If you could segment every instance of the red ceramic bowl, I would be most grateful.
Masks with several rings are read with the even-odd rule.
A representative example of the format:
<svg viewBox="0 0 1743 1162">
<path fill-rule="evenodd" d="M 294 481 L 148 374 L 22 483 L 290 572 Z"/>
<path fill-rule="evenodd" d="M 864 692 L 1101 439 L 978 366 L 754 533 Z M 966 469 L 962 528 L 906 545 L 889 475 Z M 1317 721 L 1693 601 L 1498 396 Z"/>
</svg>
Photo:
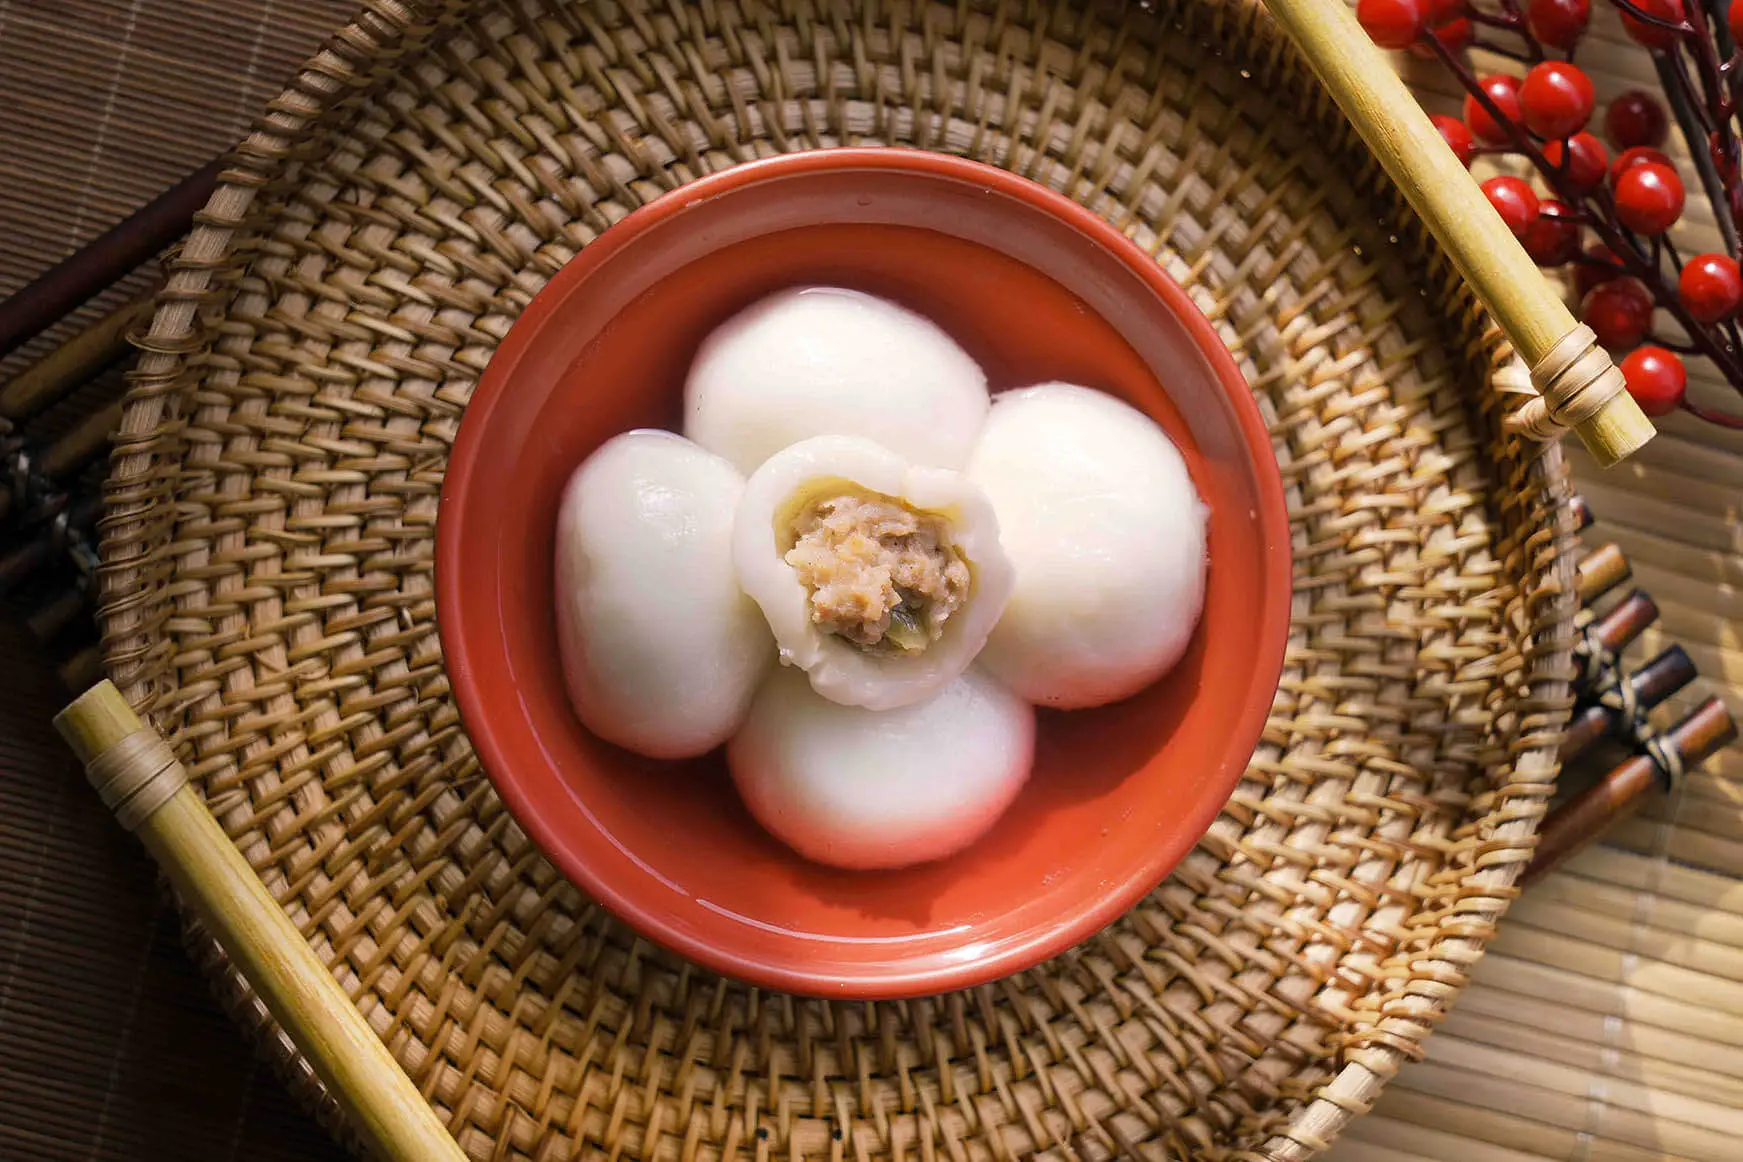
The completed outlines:
<svg viewBox="0 0 1743 1162">
<path fill-rule="evenodd" d="M 692 183 L 632 214 L 587 247 L 535 297 L 497 351 L 465 412 L 446 477 L 437 529 L 437 608 L 448 671 L 466 729 L 506 804 L 551 860 L 579 886 L 647 938 L 729 976 L 785 991 L 859 998 L 923 994 L 972 985 L 1024 968 L 1096 932 L 1160 882 L 1206 830 L 1242 772 L 1262 729 L 1281 668 L 1290 604 L 1290 551 L 1283 492 L 1266 430 L 1245 383 L 1207 321 L 1155 262 L 1093 214 L 1023 178 L 966 160 L 925 152 L 858 149 L 802 153 L 745 165 Z M 555 643 L 553 592 L 554 519 L 565 480 L 597 445 L 632 426 L 679 427 L 682 381 L 701 339 L 738 310 L 767 293 L 801 284 L 845 285 L 897 301 L 936 321 L 982 363 L 995 390 L 1055 379 L 1105 388 L 1154 416 L 1182 448 L 1210 515 L 1208 601 L 1192 648 L 1173 672 L 1137 697 L 1100 710 L 1041 714 L 1036 767 L 1019 799 L 981 842 L 945 861 L 895 872 L 849 873 L 807 863 L 762 831 L 739 803 L 719 753 L 681 764 L 641 759 L 594 738 L 570 711 Z"/>
</svg>

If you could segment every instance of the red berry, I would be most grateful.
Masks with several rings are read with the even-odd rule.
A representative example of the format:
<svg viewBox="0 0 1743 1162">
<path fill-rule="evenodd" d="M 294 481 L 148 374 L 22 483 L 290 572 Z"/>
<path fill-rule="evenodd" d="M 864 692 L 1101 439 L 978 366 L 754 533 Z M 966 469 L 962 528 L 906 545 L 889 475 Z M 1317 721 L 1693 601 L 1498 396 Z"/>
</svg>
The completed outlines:
<svg viewBox="0 0 1743 1162">
<path fill-rule="evenodd" d="M 1467 0 L 1425 0 L 1428 16 L 1428 22 L 1431 27 L 1439 27 L 1459 19 L 1465 15 L 1469 6 Z"/>
<path fill-rule="evenodd" d="M 1573 48 L 1586 28 L 1590 14 L 1589 0 L 1531 0 L 1527 9 L 1527 25 L 1533 36 L 1545 44 L 1565 50 Z"/>
<path fill-rule="evenodd" d="M 1518 177 L 1503 175 L 1487 179 L 1482 184 L 1482 190 L 1513 234 L 1522 237 L 1530 226 L 1537 220 L 1540 210 L 1538 198 L 1528 183 Z"/>
<path fill-rule="evenodd" d="M 1658 147 L 1663 144 L 1667 129 L 1667 121 L 1664 109 L 1655 97 L 1643 90 L 1633 89 L 1620 94 L 1609 103 L 1605 117 L 1605 132 L 1614 146 L 1622 150 L 1640 146 Z"/>
<path fill-rule="evenodd" d="M 1607 151 L 1598 139 L 1588 132 L 1581 132 L 1568 139 L 1565 147 L 1562 141 L 1546 142 L 1543 153 L 1552 166 L 1562 171 L 1565 182 L 1577 193 L 1586 193 L 1600 185 L 1605 178 L 1609 162 Z M 1564 147 L 1569 154 L 1563 170 Z"/>
<path fill-rule="evenodd" d="M 1615 187 L 1625 172 L 1638 165 L 1652 163 L 1669 166 L 1671 162 L 1668 156 L 1655 148 L 1639 146 L 1627 149 L 1620 153 L 1612 163 L 1608 175 L 1611 186 Z"/>
<path fill-rule="evenodd" d="M 1654 417 L 1663 416 L 1677 409 L 1685 395 L 1687 378 L 1685 366 L 1677 355 L 1661 347 L 1648 345 L 1639 347 L 1622 359 L 1621 368 L 1628 391 L 1647 415 Z"/>
<path fill-rule="evenodd" d="M 1518 78 L 1502 74 L 1494 74 L 1481 78 L 1479 86 L 1507 120 L 1515 124 L 1519 123 L 1521 114 L 1519 93 L 1521 84 Z M 1510 130 L 1495 120 L 1473 95 L 1466 95 L 1463 107 L 1464 119 L 1477 139 L 1492 144 L 1504 144 L 1510 140 Z"/>
<path fill-rule="evenodd" d="M 1672 47 L 1679 40 L 1680 32 L 1654 24 L 1649 24 L 1625 13 L 1621 17 L 1625 30 L 1632 39 L 1649 49 L 1664 50 Z M 1648 15 L 1669 23 L 1686 25 L 1683 0 L 1635 0 L 1635 7 Z"/>
<path fill-rule="evenodd" d="M 1558 61 L 1546 61 L 1531 67 L 1524 80 L 1519 93 L 1525 125 L 1532 131 L 1545 139 L 1563 139 L 1582 129 L 1590 117 L 1594 107 L 1595 95 L 1593 84 L 1585 72 L 1574 65 Z"/>
<path fill-rule="evenodd" d="M 1599 342 L 1606 347 L 1631 347 L 1638 343 L 1650 325 L 1653 309 L 1651 297 L 1639 280 L 1629 277 L 1618 277 L 1599 284 L 1586 294 L 1581 304 L 1580 317 L 1594 332 Z"/>
<path fill-rule="evenodd" d="M 1577 293 L 1582 299 L 1595 287 L 1620 277 L 1622 273 L 1614 253 L 1605 244 L 1597 243 L 1585 248 L 1582 259 L 1574 266 L 1574 284 Z"/>
<path fill-rule="evenodd" d="M 1563 203 L 1555 200 L 1543 200 L 1540 204 L 1538 217 L 1527 229 L 1522 237 L 1525 250 L 1539 266 L 1550 267 L 1561 266 L 1573 260 L 1580 252 L 1580 226 L 1572 220 L 1573 210 Z"/>
<path fill-rule="evenodd" d="M 1625 227 L 1643 234 L 1654 235 L 1664 232 L 1680 217 L 1684 204 L 1685 194 L 1683 185 L 1675 170 L 1667 165 L 1649 162 L 1633 166 L 1623 173 L 1615 186 L 1616 217 Z"/>
<path fill-rule="evenodd" d="M 1692 317 L 1702 323 L 1713 323 L 1732 315 L 1743 301 L 1743 276 L 1736 261 L 1726 254 L 1710 253 L 1694 257 L 1681 271 L 1678 288 L 1679 298 Z"/>
<path fill-rule="evenodd" d="M 1733 44 L 1743 44 L 1743 0 L 1732 0 L 1728 9 L 1727 22 Z"/>
<path fill-rule="evenodd" d="M 1431 119 L 1452 151 L 1462 164 L 1468 167 L 1473 157 L 1474 143 L 1470 129 L 1462 121 L 1443 115 L 1433 115 Z"/>
<path fill-rule="evenodd" d="M 1428 12 L 1419 0 L 1359 0 L 1357 7 L 1357 19 L 1376 45 L 1391 49 L 1403 49 L 1415 42 L 1428 27 Z"/>
</svg>

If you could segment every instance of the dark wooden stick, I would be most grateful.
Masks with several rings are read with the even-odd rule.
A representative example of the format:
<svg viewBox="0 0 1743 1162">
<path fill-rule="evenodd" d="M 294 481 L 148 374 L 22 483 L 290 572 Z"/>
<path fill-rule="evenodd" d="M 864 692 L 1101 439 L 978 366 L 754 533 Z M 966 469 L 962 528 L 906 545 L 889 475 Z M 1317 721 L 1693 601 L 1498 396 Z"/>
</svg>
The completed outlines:
<svg viewBox="0 0 1743 1162">
<path fill-rule="evenodd" d="M 0 304 L 0 358 L 12 351 L 163 250 L 188 231 L 193 218 L 211 196 L 224 163 L 220 157 L 201 167 L 133 214 Z"/>
<path fill-rule="evenodd" d="M 75 472 L 105 450 L 111 437 L 119 425 L 123 408 L 122 400 L 115 400 L 105 407 L 88 415 L 44 450 L 34 470 L 51 481 L 61 479 Z M 8 516 L 19 501 L 10 481 L 0 482 L 0 520 Z"/>
<path fill-rule="evenodd" d="M 130 350 L 127 340 L 128 331 L 148 319 L 155 290 L 123 304 L 15 376 L 0 389 L 0 417 L 16 422 L 39 412 L 125 358 Z"/>
<path fill-rule="evenodd" d="M 1599 616 L 1589 609 L 1581 608 L 1575 623 L 1581 634 L 1574 647 L 1574 660 L 1581 669 L 1576 678 L 1576 686 L 1583 690 L 1597 685 L 1602 670 L 1614 664 L 1615 658 L 1643 633 L 1659 616 L 1655 601 L 1645 591 L 1636 589 L 1607 613 Z"/>
<path fill-rule="evenodd" d="M 29 613 L 26 619 L 26 624 L 38 643 L 46 643 L 57 636 L 82 614 L 89 612 L 89 592 L 77 585 L 69 585 L 60 589 L 43 604 Z"/>
<path fill-rule="evenodd" d="M 56 517 L 35 537 L 0 557 L 0 594 L 8 593 L 38 569 L 64 551 L 70 531 L 87 532 L 101 513 L 102 497 L 94 496 L 72 502 L 71 507 Z"/>
<path fill-rule="evenodd" d="M 1581 559 L 1577 567 L 1576 590 L 1581 604 L 1589 604 L 1627 579 L 1631 572 L 1629 564 L 1618 546 L 1611 542 L 1592 550 Z"/>
<path fill-rule="evenodd" d="M 76 471 L 102 452 L 119 426 L 123 409 L 122 400 L 115 400 L 106 406 L 91 413 L 55 441 L 42 456 L 40 467 L 44 474 L 53 479 L 60 479 Z"/>
<path fill-rule="evenodd" d="M 1634 672 L 1619 675 L 1628 697 L 1619 697 L 1620 690 L 1606 691 L 1599 699 L 1584 704 L 1577 708 L 1568 726 L 1560 751 L 1560 758 L 1564 763 L 1576 757 L 1610 733 L 1625 734 L 1634 727 L 1635 717 L 1628 712 L 1628 705 L 1635 707 L 1637 713 L 1650 710 L 1693 681 L 1697 674 L 1695 664 L 1680 645 L 1673 645 Z"/>
<path fill-rule="evenodd" d="M 1665 787 L 1671 777 L 1648 752 L 1627 758 L 1592 787 L 1551 811 L 1540 829 L 1536 851 L 1521 878 L 1528 885 L 1554 869 L 1639 806 L 1650 791 Z M 1664 744 L 1684 768 L 1697 765 L 1738 738 L 1736 725 L 1720 699 L 1712 696 L 1662 736 Z"/>
</svg>

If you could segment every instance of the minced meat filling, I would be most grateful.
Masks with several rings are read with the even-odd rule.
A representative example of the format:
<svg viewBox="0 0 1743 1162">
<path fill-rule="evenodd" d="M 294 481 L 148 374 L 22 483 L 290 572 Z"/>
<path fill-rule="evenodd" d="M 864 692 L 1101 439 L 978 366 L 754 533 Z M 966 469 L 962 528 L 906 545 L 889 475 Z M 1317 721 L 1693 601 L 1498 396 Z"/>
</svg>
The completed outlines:
<svg viewBox="0 0 1743 1162">
<path fill-rule="evenodd" d="M 944 622 L 965 602 L 970 585 L 970 569 L 947 539 L 947 523 L 939 516 L 917 513 L 894 500 L 879 496 L 836 495 L 808 503 L 794 523 L 795 545 L 783 557 L 810 591 L 811 616 L 819 626 L 866 648 L 882 652 L 915 652 L 941 637 Z"/>
</svg>

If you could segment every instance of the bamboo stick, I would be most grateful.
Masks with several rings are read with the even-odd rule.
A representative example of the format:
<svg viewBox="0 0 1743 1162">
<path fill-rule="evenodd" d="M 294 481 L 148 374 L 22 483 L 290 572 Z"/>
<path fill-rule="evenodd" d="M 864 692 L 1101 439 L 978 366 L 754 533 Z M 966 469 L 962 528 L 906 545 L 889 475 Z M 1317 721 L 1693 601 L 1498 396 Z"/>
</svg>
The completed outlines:
<svg viewBox="0 0 1743 1162">
<path fill-rule="evenodd" d="M 1557 998 L 1542 998 L 1513 993 L 1486 984 L 1470 988 L 1462 995 L 1443 1027 L 1450 1029 L 1465 1027 L 1463 1022 L 1493 1020 L 1493 1037 L 1531 1037 L 1543 1032 L 1563 1040 L 1572 1052 L 1608 1052 L 1621 1048 L 1644 1059 L 1682 1064 L 1692 1070 L 1697 1067 L 1716 1082 L 1739 1087 L 1737 1106 L 1743 1107 L 1743 1049 L 1714 1040 L 1667 1029 L 1643 1020 L 1620 1020 L 1563 1003 Z"/>
<path fill-rule="evenodd" d="M 1542 999 L 1559 1006 L 1650 1027 L 1670 1033 L 1743 1049 L 1743 1003 L 1716 1008 L 1636 986 L 1623 978 L 1625 965 L 1607 949 L 1592 950 L 1569 941 L 1553 941 L 1533 948 L 1534 940 L 1522 940 L 1515 949 L 1491 945 L 1475 972 L 1476 983 Z M 1511 930 L 1503 923 L 1499 932 L 1504 936 Z"/>
<path fill-rule="evenodd" d="M 1528 923 L 1536 923 L 1545 910 L 1561 907 L 1575 908 L 1628 922 L 1636 927 L 1656 929 L 1655 940 L 1682 935 L 1743 951 L 1743 916 L 1715 908 L 1695 906 L 1651 891 L 1644 891 L 1566 873 L 1549 877 L 1533 891 L 1521 897 L 1509 910 L 1508 919 L 1519 918 Z"/>
<path fill-rule="evenodd" d="M 1690 1162 L 1689 1158 L 1628 1142 L 1610 1140 L 1602 1103 L 1594 1100 L 1582 1105 L 1575 1099 L 1563 1099 L 1562 1108 L 1573 1111 L 1572 1116 L 1553 1121 L 1517 1111 L 1506 1099 L 1505 1086 L 1493 1101 L 1488 1094 L 1478 1094 L 1459 1082 L 1470 1076 L 1460 1071 L 1444 1071 L 1427 1061 L 1412 1066 L 1388 1087 L 1375 1109 L 1382 1114 L 1499 1145 L 1528 1150 L 1559 1162 Z M 1454 1080 L 1443 1091 L 1437 1087 L 1444 1077 Z M 1398 1084 L 1405 1076 L 1418 1080 L 1416 1085 Z"/>
<path fill-rule="evenodd" d="M 1442 1039 L 1479 1045 L 1529 1063 L 1540 1061 L 1602 1077 L 1624 1077 L 1659 1091 L 1721 1104 L 1732 1109 L 1743 1107 L 1743 1078 L 1725 1075 L 1706 1067 L 1706 1062 L 1647 1057 L 1628 1048 L 1626 1032 L 1619 1031 L 1612 1041 L 1585 1041 L 1558 1035 L 1541 1025 L 1524 1022 L 1522 1012 L 1489 1017 L 1466 1010 L 1462 1000 L 1436 1031 L 1434 1044 L 1438 1047 Z M 1445 1062 L 1451 1058 L 1442 1050 L 1439 1059 Z"/>
<path fill-rule="evenodd" d="M 1612 466 L 1652 439 L 1655 429 L 1622 387 L 1620 372 L 1572 314 L 1495 212 L 1383 54 L 1363 32 L 1346 0 L 1265 0 L 1271 13 L 1292 37 L 1329 92 L 1530 367 L 1542 397 L 1538 411 L 1564 412 L 1600 466 Z M 1532 422 L 1534 435 L 1547 430 Z"/>
<path fill-rule="evenodd" d="M 1592 881 L 1650 893 L 1655 897 L 1684 902 L 1706 911 L 1719 911 L 1743 918 L 1743 883 L 1737 878 L 1683 866 L 1601 845 L 1589 848 L 1573 857 L 1564 867 L 1563 881 L 1569 873 Z"/>
<path fill-rule="evenodd" d="M 1436 1038 L 1430 1043 L 1429 1060 L 1443 1067 L 1460 1069 L 1488 1080 L 1518 1085 L 1522 1097 L 1537 1098 L 1550 1108 L 1561 1107 L 1554 1095 L 1583 1099 L 1588 1094 L 1601 1091 L 1605 1104 L 1615 1110 L 1625 1110 L 1661 1126 L 1672 1123 L 1743 1138 L 1743 1112 L 1708 1099 L 1669 1092 L 1635 1079 L 1616 1076 L 1540 1058 L 1531 1059 L 1477 1042 L 1456 1037 Z M 1523 1100 L 1513 1108 L 1527 1113 L 1532 1107 Z M 1546 1091 L 1541 1097 L 1530 1090 Z"/>
<path fill-rule="evenodd" d="M 391 1162 L 464 1162 L 464 1156 L 422 1096 L 211 815 L 160 738 L 141 723 L 113 685 L 105 680 L 85 693 L 55 719 L 55 725 L 87 768 L 105 801 L 140 838 L 348 1115 L 349 1123 L 376 1155 Z"/>
<path fill-rule="evenodd" d="M 1430 1058 L 1402 1071 L 1389 1083 L 1392 1089 L 1432 1093 L 1437 1096 L 1571 1131 L 1615 1140 L 1638 1148 L 1663 1149 L 1674 1155 L 1703 1162 L 1735 1162 L 1735 1138 L 1721 1129 L 1656 1115 L 1635 1105 L 1650 1103 L 1660 1095 L 1614 1081 L 1593 1084 L 1552 1071 L 1559 1087 L 1540 1086 L 1523 1079 L 1445 1066 L 1434 1060 L 1431 1042 Z M 1486 1064 L 1496 1062 L 1503 1054 L 1480 1055 Z M 1617 1097 L 1626 1097 L 1630 1105 L 1617 1104 Z"/>
<path fill-rule="evenodd" d="M 1717 1015 L 1743 1019 L 1743 989 L 1734 981 L 1651 959 L 1637 952 L 1519 925 L 1501 924 L 1492 939 L 1490 949 L 1518 959 L 1526 959 L 1577 974 L 1623 984 L 1635 989 L 1703 1008 L 1702 1021 L 1711 1021 Z"/>
<path fill-rule="evenodd" d="M 1454 1133 L 1450 1133 L 1422 1124 L 1381 1116 L 1370 1115 L 1352 1120 L 1337 1149 L 1342 1152 L 1344 1140 L 1371 1145 L 1380 1152 L 1378 1162 L 1392 1162 L 1410 1157 L 1409 1151 L 1421 1151 L 1418 1156 L 1430 1158 L 1435 1162 L 1543 1162 L 1545 1155 L 1528 1153 Z"/>
<path fill-rule="evenodd" d="M 1723 943 L 1676 934 L 1656 925 L 1563 903 L 1550 906 L 1526 907 L 1517 918 L 1510 911 L 1508 921 L 1559 936 L 1566 936 L 1611 948 L 1624 949 L 1661 963 L 1743 984 L 1743 949 Z"/>
</svg>

